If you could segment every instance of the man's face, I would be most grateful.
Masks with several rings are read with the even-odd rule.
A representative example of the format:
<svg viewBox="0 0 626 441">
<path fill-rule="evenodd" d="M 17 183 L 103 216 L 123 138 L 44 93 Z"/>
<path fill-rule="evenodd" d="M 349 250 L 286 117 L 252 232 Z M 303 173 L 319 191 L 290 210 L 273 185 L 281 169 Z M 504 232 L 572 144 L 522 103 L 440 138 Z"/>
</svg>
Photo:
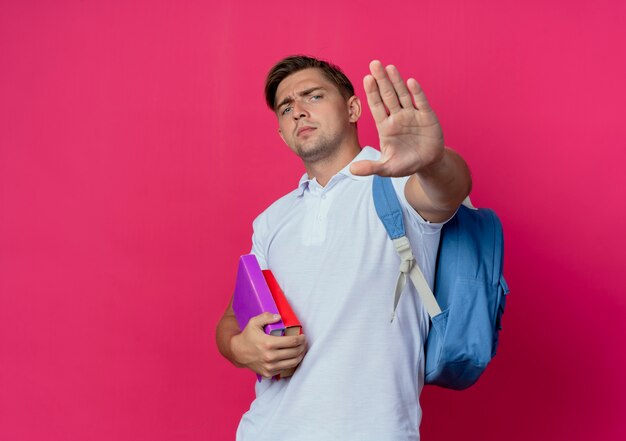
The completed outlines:
<svg viewBox="0 0 626 441">
<path fill-rule="evenodd" d="M 356 122 L 351 102 L 357 98 L 353 97 L 346 101 L 339 91 L 336 85 L 328 80 L 319 69 L 311 68 L 296 72 L 285 78 L 279 85 L 276 92 L 276 112 L 279 124 L 279 132 L 283 140 L 303 161 L 311 163 L 327 158 L 337 151 L 341 144 L 350 134 L 354 127 L 351 123 Z"/>
</svg>

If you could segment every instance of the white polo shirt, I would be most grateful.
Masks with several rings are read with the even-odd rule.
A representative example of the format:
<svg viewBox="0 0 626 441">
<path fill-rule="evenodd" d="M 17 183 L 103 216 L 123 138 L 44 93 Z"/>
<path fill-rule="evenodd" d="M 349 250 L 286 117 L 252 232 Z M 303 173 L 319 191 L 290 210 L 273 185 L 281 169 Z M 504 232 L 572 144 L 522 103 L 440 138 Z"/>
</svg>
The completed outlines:
<svg viewBox="0 0 626 441">
<path fill-rule="evenodd" d="M 423 385 L 423 344 L 428 332 L 428 317 L 412 284 L 408 283 L 398 305 L 396 318 L 390 323 L 394 290 L 399 269 L 399 258 L 375 210 L 372 195 L 372 177 L 352 176 L 347 165 L 323 187 L 305 174 L 300 181 L 298 188 L 276 201 L 255 220 L 252 251 L 257 257 L 262 268 L 271 269 L 302 324 L 309 350 L 292 377 L 276 381 L 265 379 L 256 385 L 256 398 L 242 418 L 237 433 L 237 441 L 322 440 L 395 441 L 419 440 L 421 410 L 418 399 Z M 393 178 L 394 187 L 402 204 L 407 232 L 417 262 L 432 288 L 436 257 L 442 223 L 426 223 L 407 202 L 404 193 L 405 178 Z M 381 152 L 366 146 L 354 160 L 378 159 Z"/>
</svg>

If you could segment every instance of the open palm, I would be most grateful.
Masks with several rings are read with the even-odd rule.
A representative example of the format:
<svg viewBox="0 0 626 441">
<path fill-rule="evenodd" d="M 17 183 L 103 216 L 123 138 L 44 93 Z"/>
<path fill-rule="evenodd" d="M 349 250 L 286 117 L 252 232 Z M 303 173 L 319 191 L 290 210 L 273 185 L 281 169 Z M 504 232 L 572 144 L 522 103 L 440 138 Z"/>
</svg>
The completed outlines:
<svg viewBox="0 0 626 441">
<path fill-rule="evenodd" d="M 411 78 L 405 84 L 396 67 L 391 65 L 384 68 L 380 62 L 376 60 L 370 63 L 371 74 L 364 77 L 364 86 L 369 106 L 375 121 L 380 141 L 381 157 L 379 161 L 360 161 L 353 164 L 351 169 L 354 174 L 365 175 L 376 174 L 384 176 L 407 176 L 420 171 L 439 160 L 444 152 L 444 142 L 442 130 L 436 115 L 430 107 L 421 87 L 415 79 Z"/>
</svg>

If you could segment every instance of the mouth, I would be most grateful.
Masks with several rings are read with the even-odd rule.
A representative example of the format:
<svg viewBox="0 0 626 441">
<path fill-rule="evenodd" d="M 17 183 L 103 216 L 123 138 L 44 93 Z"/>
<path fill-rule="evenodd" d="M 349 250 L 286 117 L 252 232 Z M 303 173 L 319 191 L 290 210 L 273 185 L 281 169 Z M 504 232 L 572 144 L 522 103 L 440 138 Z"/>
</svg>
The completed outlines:
<svg viewBox="0 0 626 441">
<path fill-rule="evenodd" d="M 306 134 L 311 132 L 316 129 L 315 128 L 310 126 L 303 126 L 299 128 L 298 127 L 296 134 L 297 136 L 301 136 L 302 134 Z"/>
</svg>

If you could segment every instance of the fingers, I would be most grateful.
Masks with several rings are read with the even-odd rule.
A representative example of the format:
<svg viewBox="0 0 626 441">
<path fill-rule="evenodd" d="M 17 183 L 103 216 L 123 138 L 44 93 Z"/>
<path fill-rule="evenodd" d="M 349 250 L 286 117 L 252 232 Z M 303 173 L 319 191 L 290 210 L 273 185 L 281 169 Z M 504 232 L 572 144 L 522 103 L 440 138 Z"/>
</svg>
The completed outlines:
<svg viewBox="0 0 626 441">
<path fill-rule="evenodd" d="M 380 98 L 391 114 L 398 112 L 401 108 L 397 93 L 392 82 L 389 78 L 387 73 L 380 61 L 374 60 L 369 64 L 370 71 L 376 83 Z"/>
<path fill-rule="evenodd" d="M 283 370 L 297 366 L 303 358 L 307 348 L 305 335 L 275 336 L 265 334 L 263 327 L 269 323 L 274 323 L 280 320 L 280 316 L 269 313 L 263 313 L 250 319 L 243 331 L 231 339 L 231 348 L 238 364 L 244 366 L 265 377 L 271 377 Z"/>
<path fill-rule="evenodd" d="M 382 122 L 387 118 L 388 114 L 384 104 L 383 104 L 375 78 L 371 75 L 364 76 L 364 89 L 366 93 L 368 104 L 372 113 L 374 119 L 377 124 Z"/>
<path fill-rule="evenodd" d="M 266 377 L 271 377 L 285 370 L 297 367 L 304 357 L 307 348 L 305 340 L 303 339 L 301 344 L 284 349 L 267 350 L 262 357 L 262 360 L 260 366 L 261 371 L 260 374 Z M 288 337 L 274 337 L 274 340 L 288 340 Z M 303 335 L 297 337 L 304 337 Z"/>
<path fill-rule="evenodd" d="M 280 320 L 280 316 L 265 312 L 250 319 L 247 327 L 251 327 L 255 329 L 261 338 L 266 338 L 265 347 L 271 350 L 296 347 L 305 343 L 305 338 L 304 334 L 288 336 L 283 336 L 267 335 L 263 330 L 264 326 L 270 323 L 274 323 Z"/>
<path fill-rule="evenodd" d="M 306 339 L 304 334 L 293 336 L 270 336 L 271 340 L 268 344 L 268 348 L 277 350 L 293 348 L 302 346 L 306 345 Z"/>
<path fill-rule="evenodd" d="M 274 370 L 276 374 L 280 373 L 282 377 L 288 376 L 282 372 L 296 367 L 300 364 L 304 357 L 304 353 L 301 353 L 292 358 L 283 360 L 279 362 L 275 363 Z"/>
<path fill-rule="evenodd" d="M 258 373 L 262 375 L 263 377 L 268 378 L 274 377 L 275 375 L 279 374 L 283 377 L 289 376 L 294 372 L 291 369 L 296 367 L 300 364 L 304 357 L 304 353 L 300 353 L 294 357 L 277 361 L 273 361 L 264 363 L 260 368 Z M 286 370 L 290 370 L 290 372 L 287 374 Z"/>
<path fill-rule="evenodd" d="M 398 70 L 395 66 L 391 65 L 384 68 L 380 61 L 375 60 L 370 63 L 371 75 L 367 75 L 364 79 L 364 87 L 368 99 L 368 103 L 377 123 L 387 117 L 388 113 L 392 114 L 407 108 L 414 109 L 412 97 Z"/>
<path fill-rule="evenodd" d="M 278 322 L 281 319 L 279 315 L 277 315 L 267 312 L 261 314 L 251 318 L 248 324 L 258 328 L 263 328 L 265 325 Z"/>
<path fill-rule="evenodd" d="M 298 362 L 303 357 L 306 350 L 306 345 L 303 344 L 294 348 L 284 349 L 279 350 L 274 352 L 272 359 L 270 360 L 276 364 L 283 362 L 289 362 L 287 361 L 298 359 Z M 282 366 L 283 368 L 290 367 L 292 366 Z M 277 369 L 278 368 L 282 367 L 277 365 Z"/>
<path fill-rule="evenodd" d="M 395 66 L 391 65 L 386 67 L 386 72 L 392 84 L 399 101 L 402 108 L 413 108 L 413 102 L 410 94 L 399 72 Z"/>
<path fill-rule="evenodd" d="M 423 90 L 419 84 L 414 78 L 410 78 L 407 82 L 407 86 L 413 97 L 414 102 L 417 109 L 421 111 L 431 111 L 430 106 L 423 91 Z"/>
<path fill-rule="evenodd" d="M 381 174 L 383 169 L 384 164 L 379 161 L 362 160 L 354 162 L 350 165 L 350 172 L 354 175 L 363 176 L 367 176 L 375 174 Z"/>
</svg>

